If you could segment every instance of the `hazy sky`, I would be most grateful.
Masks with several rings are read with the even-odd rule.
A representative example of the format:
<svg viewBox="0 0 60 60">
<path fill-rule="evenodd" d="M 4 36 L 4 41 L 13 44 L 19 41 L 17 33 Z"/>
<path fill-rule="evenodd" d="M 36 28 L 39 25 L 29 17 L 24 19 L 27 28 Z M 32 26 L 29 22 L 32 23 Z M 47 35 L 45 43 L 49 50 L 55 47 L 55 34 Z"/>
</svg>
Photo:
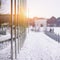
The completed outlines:
<svg viewBox="0 0 60 60">
<path fill-rule="evenodd" d="M 28 17 L 33 17 L 37 16 L 38 17 L 47 17 L 48 18 L 52 16 L 59 17 L 60 17 L 60 0 L 27 0 L 27 7 L 28 13 L 26 13 L 30 16 Z M 10 0 L 2 0 L 2 7 L 0 9 L 0 13 L 10 13 Z"/>
<path fill-rule="evenodd" d="M 29 12 L 30 13 L 28 13 L 30 17 L 38 16 L 39 17 L 47 17 L 48 18 L 52 16 L 59 17 L 60 17 L 60 0 L 27 0 L 27 5 Z"/>
</svg>

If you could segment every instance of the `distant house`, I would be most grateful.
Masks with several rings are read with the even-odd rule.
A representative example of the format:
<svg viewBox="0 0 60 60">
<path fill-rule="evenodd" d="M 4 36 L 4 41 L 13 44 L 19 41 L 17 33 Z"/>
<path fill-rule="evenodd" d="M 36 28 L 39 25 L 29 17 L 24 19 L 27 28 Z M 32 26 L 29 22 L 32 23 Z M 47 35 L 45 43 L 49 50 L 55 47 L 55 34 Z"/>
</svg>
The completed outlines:
<svg viewBox="0 0 60 60">
<path fill-rule="evenodd" d="M 56 22 L 57 27 L 60 27 L 60 17 L 58 18 L 57 19 L 57 24 Z"/>
<path fill-rule="evenodd" d="M 47 28 L 47 19 L 41 18 L 37 18 L 39 19 L 35 20 L 35 26 L 36 30 L 41 30 L 41 28 L 42 26 L 44 30 L 46 26 Z"/>
<path fill-rule="evenodd" d="M 56 26 L 56 22 L 57 22 L 56 18 L 54 16 L 52 17 L 51 18 L 47 20 L 47 26 L 51 27 Z"/>
</svg>

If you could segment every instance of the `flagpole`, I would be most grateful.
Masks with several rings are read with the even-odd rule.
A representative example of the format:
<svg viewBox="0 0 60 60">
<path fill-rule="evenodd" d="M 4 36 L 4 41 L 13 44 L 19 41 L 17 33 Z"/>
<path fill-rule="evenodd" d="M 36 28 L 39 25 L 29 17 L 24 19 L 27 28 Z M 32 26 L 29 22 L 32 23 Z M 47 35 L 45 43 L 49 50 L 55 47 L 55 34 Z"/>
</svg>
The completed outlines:
<svg viewBox="0 0 60 60">
<path fill-rule="evenodd" d="M 11 60 L 13 60 L 13 29 L 12 31 L 13 27 L 13 0 L 11 0 Z"/>
<path fill-rule="evenodd" d="M 15 59 L 17 59 L 17 43 L 16 38 L 17 40 L 17 34 L 16 30 L 17 22 L 16 10 L 16 1 L 18 0 L 15 0 L 14 3 L 14 13 L 15 17 L 14 15 L 15 21 L 14 20 L 15 24 Z"/>
<path fill-rule="evenodd" d="M 18 1 L 17 13 L 18 17 L 17 15 L 17 32 L 18 44 L 18 54 L 19 52 L 20 47 L 19 44 L 19 0 Z"/>
</svg>

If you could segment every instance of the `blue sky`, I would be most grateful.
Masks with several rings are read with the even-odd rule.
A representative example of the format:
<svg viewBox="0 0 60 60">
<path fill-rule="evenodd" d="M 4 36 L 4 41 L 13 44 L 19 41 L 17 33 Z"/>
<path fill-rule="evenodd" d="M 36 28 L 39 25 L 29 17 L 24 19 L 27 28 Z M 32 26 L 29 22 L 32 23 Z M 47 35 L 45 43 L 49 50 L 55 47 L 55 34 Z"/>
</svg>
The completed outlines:
<svg viewBox="0 0 60 60">
<path fill-rule="evenodd" d="M 60 0 L 27 0 L 27 15 L 29 15 L 29 17 L 36 17 L 34 16 L 40 17 L 44 17 L 48 18 L 52 16 L 59 17 L 60 17 Z M 0 13 L 10 13 L 10 0 L 2 0 L 2 6 L 0 10 Z"/>
</svg>

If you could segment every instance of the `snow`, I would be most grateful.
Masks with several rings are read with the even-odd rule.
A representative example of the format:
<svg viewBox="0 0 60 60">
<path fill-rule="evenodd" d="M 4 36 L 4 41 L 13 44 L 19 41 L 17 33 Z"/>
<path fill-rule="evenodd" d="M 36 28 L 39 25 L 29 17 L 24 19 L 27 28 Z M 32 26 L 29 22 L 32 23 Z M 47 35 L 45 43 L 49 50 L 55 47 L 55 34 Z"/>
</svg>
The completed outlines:
<svg viewBox="0 0 60 60">
<path fill-rule="evenodd" d="M 48 27 L 46 28 L 48 32 L 50 30 L 51 29 L 49 28 L 54 29 L 54 33 L 58 35 L 59 34 L 60 36 L 60 27 Z"/>
<path fill-rule="evenodd" d="M 27 34 L 27 37 L 24 44 L 23 48 L 21 50 L 19 55 L 18 56 L 18 60 L 60 60 L 58 49 L 60 49 L 59 44 L 54 40 L 45 35 L 43 32 L 35 32 L 29 31 L 29 34 Z"/>
<path fill-rule="evenodd" d="M 10 43 L 7 47 L 1 50 L 0 51 L 0 60 L 10 60 L 10 49 L 11 51 L 10 47 Z"/>
<path fill-rule="evenodd" d="M 39 32 L 31 31 L 31 30 L 30 28 L 28 33 L 28 29 L 27 31 L 27 35 L 23 46 L 20 51 L 20 54 L 19 52 L 17 60 L 60 60 L 60 43 L 57 42 L 46 35 L 45 35 L 43 31 Z M 8 47 L 2 50 L 0 50 L 0 60 L 9 60 L 10 58 L 10 45 L 8 45 Z M 56 30 L 55 29 L 55 31 L 56 31 Z"/>
<path fill-rule="evenodd" d="M 11 34 L 8 32 L 6 32 L 6 35 L 1 35 L 0 33 L 0 42 L 3 41 L 5 41 L 11 39 Z M 14 39 L 14 34 L 13 37 Z"/>
<path fill-rule="evenodd" d="M 5 34 L 7 35 L 0 35 L 0 41 L 3 41 L 8 40 L 12 37 L 10 37 L 10 33 Z"/>
<path fill-rule="evenodd" d="M 54 31 L 55 33 L 60 35 L 60 27 L 54 27 Z"/>
</svg>

